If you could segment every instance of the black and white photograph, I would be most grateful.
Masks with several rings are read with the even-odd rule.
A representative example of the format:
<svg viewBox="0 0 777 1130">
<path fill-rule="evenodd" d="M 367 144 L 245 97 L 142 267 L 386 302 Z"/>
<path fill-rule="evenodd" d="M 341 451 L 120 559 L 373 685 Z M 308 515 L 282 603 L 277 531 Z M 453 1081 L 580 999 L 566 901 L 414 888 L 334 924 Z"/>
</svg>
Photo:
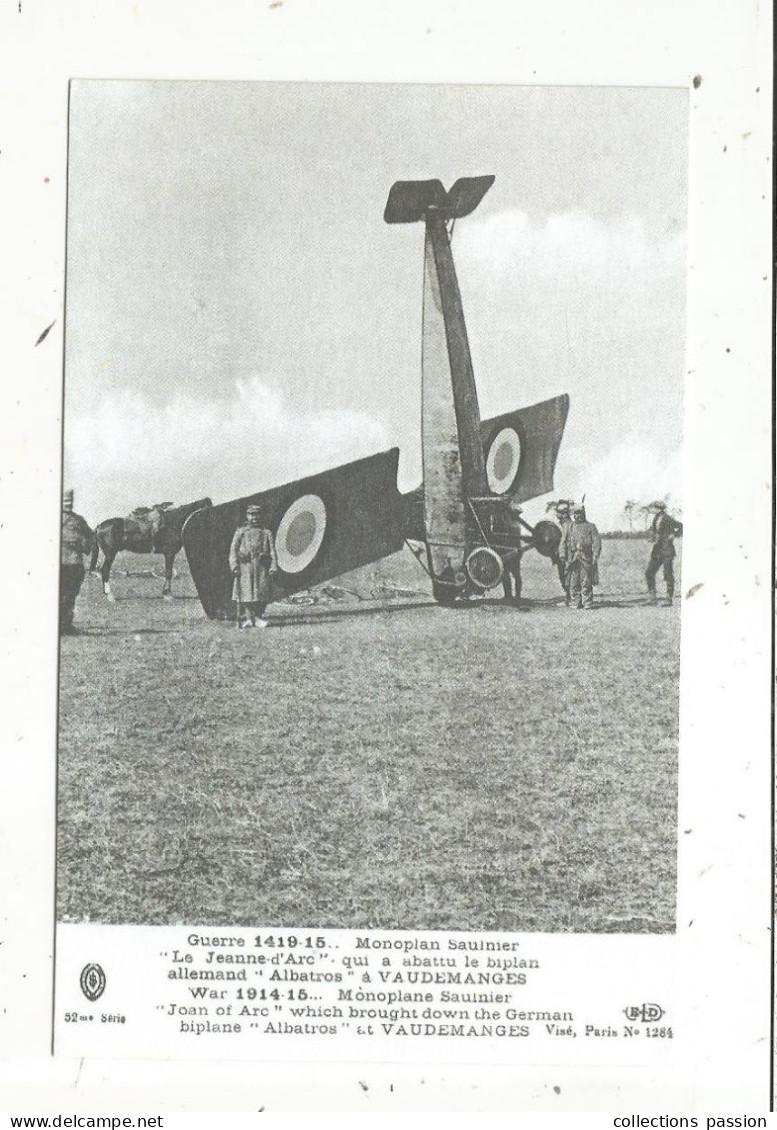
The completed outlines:
<svg viewBox="0 0 777 1130">
<path fill-rule="evenodd" d="M 659 1111 L 673 1127 L 756 1126 L 774 1100 L 774 684 L 773 15 L 755 0 L 641 4 L 420 0 L 193 4 L 175 0 L 16 0 L 0 9 L 0 394 L 1 642 L 0 1107 L 26 1117 L 97 1113 L 170 1130 L 290 1111 L 513 1111 L 631 1129 Z"/>
<path fill-rule="evenodd" d="M 57 913 L 60 923 L 240 925 L 358 929 L 660 934 L 675 932 L 684 378 L 689 97 L 686 88 L 650 88 L 73 80 L 69 108 L 57 824 Z"/>
</svg>

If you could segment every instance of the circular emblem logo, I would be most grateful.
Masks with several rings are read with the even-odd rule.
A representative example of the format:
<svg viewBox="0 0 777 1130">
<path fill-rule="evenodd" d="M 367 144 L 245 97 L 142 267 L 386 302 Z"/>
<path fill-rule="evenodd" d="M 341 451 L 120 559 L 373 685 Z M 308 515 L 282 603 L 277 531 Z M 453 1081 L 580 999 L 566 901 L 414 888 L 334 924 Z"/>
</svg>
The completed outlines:
<svg viewBox="0 0 777 1130">
<path fill-rule="evenodd" d="M 301 572 L 313 562 L 321 547 L 326 529 L 327 515 L 325 504 L 318 495 L 308 494 L 298 498 L 287 508 L 278 525 L 276 536 L 276 553 L 280 569 L 287 573 L 293 574 Z"/>
<path fill-rule="evenodd" d="M 95 963 L 90 963 L 83 968 L 80 975 L 80 983 L 81 989 L 86 998 L 92 1002 L 94 1002 L 101 996 L 105 989 L 106 985 L 106 977 L 104 971 L 100 965 Z"/>
<path fill-rule="evenodd" d="M 518 471 L 521 453 L 521 444 L 519 434 L 511 427 L 506 427 L 496 434 L 490 446 L 486 463 L 487 476 L 490 489 L 496 494 L 505 494 L 513 487 Z"/>
</svg>

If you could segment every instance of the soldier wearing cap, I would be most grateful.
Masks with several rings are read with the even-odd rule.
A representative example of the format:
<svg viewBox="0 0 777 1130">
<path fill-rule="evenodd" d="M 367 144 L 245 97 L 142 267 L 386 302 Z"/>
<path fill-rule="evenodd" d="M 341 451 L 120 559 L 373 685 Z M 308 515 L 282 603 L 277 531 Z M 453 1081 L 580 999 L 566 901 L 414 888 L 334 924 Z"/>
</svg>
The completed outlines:
<svg viewBox="0 0 777 1130">
<path fill-rule="evenodd" d="M 238 623 L 243 627 L 267 627 L 266 622 L 263 618 L 266 607 L 271 598 L 271 576 L 277 572 L 278 566 L 273 536 L 270 530 L 261 525 L 261 507 L 251 504 L 246 511 L 246 525 L 237 528 L 230 547 L 229 562 L 234 579 L 232 600 L 236 603 Z M 245 620 L 241 620 L 241 609 L 245 614 Z"/>
<path fill-rule="evenodd" d="M 76 634 L 73 624 L 75 602 L 86 574 L 83 561 L 84 555 L 91 553 L 95 535 L 83 517 L 74 512 L 74 491 L 67 490 L 63 493 L 62 512 L 60 587 L 60 634 Z"/>
<path fill-rule="evenodd" d="M 562 536 L 556 558 L 556 563 L 559 580 L 565 595 L 565 602 L 568 607 L 570 603 L 569 584 L 566 559 L 563 555 L 565 542 L 565 535 L 572 522 L 571 512 L 572 502 L 561 498 L 554 506 L 557 522 L 561 530 Z"/>
<path fill-rule="evenodd" d="M 578 609 L 593 609 L 593 585 L 598 579 L 598 561 L 601 551 L 601 538 L 595 525 L 587 520 L 584 506 L 574 506 L 573 511 L 573 520 L 563 534 L 560 552 L 566 563 L 570 599 Z"/>
<path fill-rule="evenodd" d="M 654 515 L 651 527 L 651 537 L 653 544 L 645 576 L 650 597 L 653 603 L 657 603 L 656 580 L 658 572 L 662 568 L 667 593 L 666 600 L 667 605 L 672 605 L 675 585 L 673 562 L 676 555 L 674 537 L 682 535 L 683 529 L 682 524 L 668 514 L 666 502 L 654 500 L 646 509 Z"/>
</svg>

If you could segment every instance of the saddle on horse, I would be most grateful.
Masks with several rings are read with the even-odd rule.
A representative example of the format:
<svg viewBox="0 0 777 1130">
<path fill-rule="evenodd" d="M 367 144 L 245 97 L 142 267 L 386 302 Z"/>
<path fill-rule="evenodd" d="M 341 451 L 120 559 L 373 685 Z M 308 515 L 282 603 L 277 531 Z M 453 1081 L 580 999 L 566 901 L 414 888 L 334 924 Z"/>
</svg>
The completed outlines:
<svg viewBox="0 0 777 1130">
<path fill-rule="evenodd" d="M 156 551 L 159 537 L 165 521 L 165 511 L 173 504 L 168 502 L 150 507 L 136 507 L 124 520 L 125 539 L 134 545 L 148 547 L 145 552 Z"/>
</svg>

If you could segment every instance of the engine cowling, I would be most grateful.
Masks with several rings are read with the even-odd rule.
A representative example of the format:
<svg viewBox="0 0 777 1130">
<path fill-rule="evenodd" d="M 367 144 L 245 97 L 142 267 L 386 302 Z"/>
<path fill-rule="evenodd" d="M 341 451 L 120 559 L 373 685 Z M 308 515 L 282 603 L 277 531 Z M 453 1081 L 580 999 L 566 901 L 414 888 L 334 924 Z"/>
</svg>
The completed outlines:
<svg viewBox="0 0 777 1130">
<path fill-rule="evenodd" d="M 536 523 L 533 528 L 531 544 L 541 555 L 553 559 L 557 557 L 562 535 L 561 531 L 555 523 L 543 520 Z"/>
</svg>

